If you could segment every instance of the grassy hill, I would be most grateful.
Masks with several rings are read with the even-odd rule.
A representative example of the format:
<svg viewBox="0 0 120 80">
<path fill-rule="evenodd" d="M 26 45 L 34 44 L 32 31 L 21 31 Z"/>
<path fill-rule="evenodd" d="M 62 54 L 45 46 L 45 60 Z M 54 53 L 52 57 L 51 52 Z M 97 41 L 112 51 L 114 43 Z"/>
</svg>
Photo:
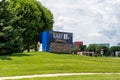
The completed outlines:
<svg viewBox="0 0 120 80">
<path fill-rule="evenodd" d="M 36 74 L 53 73 L 59 73 L 76 72 L 120 72 L 120 58 L 110 57 L 94 57 L 84 56 L 68 54 L 56 54 L 44 52 L 33 52 L 29 53 L 24 53 L 14 54 L 10 56 L 0 56 L 0 76 L 8 76 L 23 75 Z"/>
</svg>

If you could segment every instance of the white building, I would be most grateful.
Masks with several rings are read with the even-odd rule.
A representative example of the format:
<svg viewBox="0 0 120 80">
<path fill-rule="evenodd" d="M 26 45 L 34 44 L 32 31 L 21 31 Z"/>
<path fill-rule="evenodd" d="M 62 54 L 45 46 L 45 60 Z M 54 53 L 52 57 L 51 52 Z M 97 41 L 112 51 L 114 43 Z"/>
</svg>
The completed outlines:
<svg viewBox="0 0 120 80">
<path fill-rule="evenodd" d="M 115 56 L 120 56 L 120 51 L 116 51 L 115 54 Z"/>
</svg>

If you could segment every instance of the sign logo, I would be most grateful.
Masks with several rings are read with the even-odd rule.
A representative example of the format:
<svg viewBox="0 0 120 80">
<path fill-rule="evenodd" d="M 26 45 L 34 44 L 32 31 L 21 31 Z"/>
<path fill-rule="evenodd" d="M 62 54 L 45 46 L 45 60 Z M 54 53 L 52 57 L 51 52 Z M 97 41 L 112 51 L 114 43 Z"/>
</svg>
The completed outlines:
<svg viewBox="0 0 120 80">
<path fill-rule="evenodd" d="M 55 42 L 68 43 L 72 43 L 72 33 L 59 32 L 52 32 L 51 35 L 51 42 Z"/>
</svg>

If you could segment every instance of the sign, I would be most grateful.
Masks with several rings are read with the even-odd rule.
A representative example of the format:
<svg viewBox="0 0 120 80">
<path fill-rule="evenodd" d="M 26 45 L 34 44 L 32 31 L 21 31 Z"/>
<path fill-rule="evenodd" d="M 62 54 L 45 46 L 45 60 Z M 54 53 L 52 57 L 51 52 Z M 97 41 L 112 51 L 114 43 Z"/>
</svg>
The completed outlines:
<svg viewBox="0 0 120 80">
<path fill-rule="evenodd" d="M 54 42 L 67 43 L 71 44 L 72 42 L 72 33 L 61 32 L 57 32 L 53 31 L 50 33 L 50 42 Z"/>
</svg>

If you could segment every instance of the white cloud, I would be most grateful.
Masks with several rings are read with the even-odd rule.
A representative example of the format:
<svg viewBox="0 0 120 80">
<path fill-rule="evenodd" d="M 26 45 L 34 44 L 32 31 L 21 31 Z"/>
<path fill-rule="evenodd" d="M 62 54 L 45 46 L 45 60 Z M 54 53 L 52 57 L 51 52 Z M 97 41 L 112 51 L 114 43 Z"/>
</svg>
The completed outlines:
<svg viewBox="0 0 120 80">
<path fill-rule="evenodd" d="M 50 9 L 54 16 L 55 23 L 54 24 L 54 30 L 60 31 L 71 32 L 74 34 L 74 41 L 77 40 L 83 40 L 85 44 L 101 42 L 108 42 L 112 44 L 112 45 L 116 45 L 118 41 L 120 41 L 119 35 L 120 33 L 120 15 L 119 17 L 120 11 L 120 0 L 85 0 L 56 0 L 58 1 L 52 0 L 38 0 L 41 1 L 43 5 L 44 5 L 49 9 Z"/>
</svg>

